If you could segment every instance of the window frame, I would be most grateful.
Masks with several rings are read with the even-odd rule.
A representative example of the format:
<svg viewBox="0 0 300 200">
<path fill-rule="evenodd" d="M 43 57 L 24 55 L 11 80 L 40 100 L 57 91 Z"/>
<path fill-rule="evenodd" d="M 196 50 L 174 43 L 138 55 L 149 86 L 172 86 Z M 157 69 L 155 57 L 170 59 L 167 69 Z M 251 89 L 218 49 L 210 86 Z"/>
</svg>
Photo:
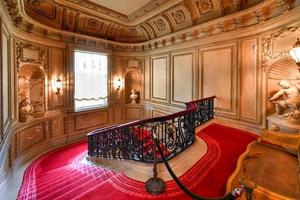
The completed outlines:
<svg viewBox="0 0 300 200">
<path fill-rule="evenodd" d="M 74 111 L 75 113 L 84 112 L 94 111 L 103 109 L 107 109 L 109 107 L 110 85 L 109 86 L 110 78 L 110 58 L 109 54 L 104 52 L 100 52 L 96 50 L 78 49 L 74 49 L 73 52 L 73 72 L 74 76 L 73 81 L 74 81 L 73 94 L 73 103 Z M 92 106 L 84 108 L 76 109 L 76 106 L 75 101 L 76 103 L 75 96 L 76 80 L 75 67 L 76 63 L 75 62 L 75 52 L 81 52 L 85 53 L 96 54 L 104 56 L 106 56 L 107 60 L 107 78 L 106 82 L 107 86 L 107 104 L 103 106 Z"/>
</svg>

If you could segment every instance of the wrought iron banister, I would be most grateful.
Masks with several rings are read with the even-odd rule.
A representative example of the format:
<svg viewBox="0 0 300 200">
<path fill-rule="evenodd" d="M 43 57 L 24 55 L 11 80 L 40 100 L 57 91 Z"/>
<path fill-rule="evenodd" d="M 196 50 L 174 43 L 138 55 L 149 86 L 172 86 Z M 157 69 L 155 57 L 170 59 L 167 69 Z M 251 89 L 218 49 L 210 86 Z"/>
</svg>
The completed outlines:
<svg viewBox="0 0 300 200">
<path fill-rule="evenodd" d="M 186 110 L 175 113 L 165 116 L 135 121 L 120 125 L 115 125 L 93 131 L 88 134 L 88 158 L 104 158 L 127 159 L 152 163 L 156 160 L 158 162 L 163 162 L 162 158 L 158 152 L 154 154 L 154 149 L 153 134 L 155 133 L 162 149 L 165 157 L 168 160 L 180 153 L 193 144 L 195 140 L 195 128 L 200 125 L 208 121 L 214 117 L 214 100 L 215 96 L 210 97 L 186 103 Z"/>
</svg>

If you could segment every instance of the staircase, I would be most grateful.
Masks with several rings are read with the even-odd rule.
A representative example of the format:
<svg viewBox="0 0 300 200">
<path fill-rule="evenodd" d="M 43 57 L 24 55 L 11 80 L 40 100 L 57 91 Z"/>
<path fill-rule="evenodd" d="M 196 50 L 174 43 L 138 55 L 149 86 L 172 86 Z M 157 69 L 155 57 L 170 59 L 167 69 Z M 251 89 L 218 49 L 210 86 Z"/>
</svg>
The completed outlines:
<svg viewBox="0 0 300 200">
<path fill-rule="evenodd" d="M 19 192 L 25 194 L 18 197 L 19 200 L 24 199 L 29 199 L 50 200 L 57 199 L 55 200 L 77 199 L 81 199 L 84 195 L 89 193 L 90 191 L 102 186 L 104 184 L 111 178 L 116 175 L 114 172 L 105 168 L 92 166 L 79 163 L 72 164 L 55 169 L 41 175 L 37 175 L 35 179 L 35 183 L 31 186 L 21 188 L 25 190 L 31 191 L 31 193 L 25 192 Z M 89 188 L 89 190 L 86 189 Z"/>
<path fill-rule="evenodd" d="M 214 117 L 214 96 L 186 103 L 186 110 L 165 116 L 136 121 L 130 123 L 103 128 L 93 131 L 88 134 L 88 158 L 90 161 L 94 161 L 98 158 L 117 159 L 124 159 L 150 163 L 159 162 L 163 161 L 162 157 L 158 152 L 154 154 L 154 138 L 157 140 L 163 152 L 165 159 L 169 160 L 182 152 L 194 143 L 195 139 L 195 128 L 208 121 Z"/>
</svg>

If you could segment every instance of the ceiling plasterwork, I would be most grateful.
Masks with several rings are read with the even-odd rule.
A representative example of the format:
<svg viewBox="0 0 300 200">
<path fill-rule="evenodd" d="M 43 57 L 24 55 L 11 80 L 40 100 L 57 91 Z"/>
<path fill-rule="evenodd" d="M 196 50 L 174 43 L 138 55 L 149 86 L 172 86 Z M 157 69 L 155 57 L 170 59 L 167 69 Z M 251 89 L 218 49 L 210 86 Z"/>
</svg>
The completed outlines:
<svg viewBox="0 0 300 200">
<path fill-rule="evenodd" d="M 262 0 L 245 1 L 241 0 L 187 0 L 175 1 L 180 2 L 171 7 L 167 7 L 164 11 L 149 18 L 143 18 L 144 13 L 151 12 L 156 8 L 168 3 L 166 0 L 162 0 L 144 1 L 145 5 L 138 9 L 128 16 L 104 7 L 96 3 L 96 0 L 70 0 L 23 0 L 26 14 L 36 21 L 60 30 L 74 32 L 119 42 L 126 43 L 136 43 L 143 42 L 169 34 L 202 23 L 216 19 L 229 14 L 241 11 L 241 10 L 255 5 L 261 2 Z M 84 11 L 81 7 L 96 10 L 108 16 L 130 21 L 130 18 L 140 18 L 141 22 L 133 26 L 124 25 L 124 23 L 118 23 L 103 17 L 96 16 Z M 70 2 L 75 3 L 80 6 L 72 6 L 60 2 Z M 99 3 L 104 1 L 98 0 Z"/>
<path fill-rule="evenodd" d="M 258 24 L 264 22 L 281 15 L 287 11 L 293 9 L 295 5 L 290 3 L 294 0 L 266 0 L 260 3 L 260 0 L 255 1 L 246 1 L 252 3 L 247 6 L 243 0 L 184 0 L 160 13 L 144 20 L 134 26 L 129 26 L 119 23 L 67 6 L 63 6 L 55 1 L 61 1 L 59 0 L 4 0 L 9 15 L 13 23 L 18 29 L 39 37 L 48 38 L 52 40 L 60 40 L 68 42 L 113 49 L 117 51 L 145 51 L 150 49 L 154 49 L 178 43 L 231 31 Z M 162 9 L 165 4 L 156 9 Z M 229 1 L 234 3 L 229 5 Z M 70 1 L 74 0 L 65 0 L 65 2 Z"/>
</svg>

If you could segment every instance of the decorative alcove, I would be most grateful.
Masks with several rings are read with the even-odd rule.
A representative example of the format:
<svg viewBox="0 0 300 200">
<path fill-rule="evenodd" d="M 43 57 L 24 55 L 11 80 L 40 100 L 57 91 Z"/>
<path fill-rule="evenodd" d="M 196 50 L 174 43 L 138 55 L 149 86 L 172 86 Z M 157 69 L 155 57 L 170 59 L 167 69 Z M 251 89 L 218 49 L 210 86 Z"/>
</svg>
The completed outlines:
<svg viewBox="0 0 300 200">
<path fill-rule="evenodd" d="M 293 59 L 289 56 L 288 52 L 292 49 L 299 36 L 300 30 L 300 26 L 288 26 L 262 36 L 262 61 L 264 96 L 264 112 L 266 123 L 267 121 L 266 127 L 271 130 L 283 133 L 300 133 L 300 109 L 293 108 L 293 102 L 300 102 L 297 98 L 299 98 L 300 79 L 300 74 L 297 66 Z M 287 88 L 291 88 L 292 92 L 283 90 L 284 89 L 283 85 L 287 85 Z M 290 97 L 296 97 L 296 99 Z M 283 81 L 279 84 L 282 79 Z M 277 95 L 273 95 L 277 93 Z"/>
<path fill-rule="evenodd" d="M 19 118 L 19 122 L 25 122 L 32 118 L 41 117 L 45 116 L 46 108 L 46 94 L 47 72 L 47 65 L 45 64 L 46 58 L 46 50 L 40 47 L 29 44 L 20 43 L 16 43 L 17 49 L 17 61 L 18 83 L 18 96 Z"/>
<path fill-rule="evenodd" d="M 123 63 L 124 75 L 124 83 L 125 107 L 125 112 L 126 120 L 140 119 L 143 115 L 141 101 L 143 100 L 143 79 L 144 59 L 142 58 L 126 58 Z"/>
<path fill-rule="evenodd" d="M 130 59 L 125 59 L 124 67 L 125 73 L 125 78 L 124 82 L 125 82 L 124 88 L 125 92 L 125 103 L 127 104 L 131 104 L 133 103 L 132 96 L 133 91 L 131 90 L 134 90 L 134 94 L 137 95 L 135 101 L 138 105 L 141 101 L 142 89 L 143 63 L 143 59 L 133 58 L 128 58 Z"/>
<path fill-rule="evenodd" d="M 277 131 L 288 133 L 298 133 L 300 128 L 299 117 L 290 114 L 290 112 L 294 114 L 292 105 L 296 105 L 298 100 L 300 100 L 299 94 L 300 84 L 300 74 L 298 70 L 298 67 L 293 60 L 288 57 L 285 57 L 280 59 L 275 62 L 268 68 L 267 75 L 267 92 L 268 98 L 266 111 L 268 123 L 268 128 Z M 285 81 L 286 88 L 279 84 Z M 281 95 L 276 95 L 280 91 L 286 91 Z M 298 91 L 298 98 L 290 97 L 297 95 Z M 277 97 L 272 101 L 269 99 L 273 97 Z M 297 103 L 300 104 L 300 102 Z"/>
<path fill-rule="evenodd" d="M 18 90 L 19 103 L 20 121 L 22 122 L 27 121 L 27 116 L 38 117 L 44 115 L 45 109 L 45 77 L 44 72 L 39 66 L 30 64 L 25 64 L 20 67 L 18 77 L 18 82 L 19 92 Z"/>
<path fill-rule="evenodd" d="M 125 103 L 128 104 L 129 104 L 135 101 L 137 104 L 140 103 L 141 87 L 141 74 L 138 70 L 134 69 L 131 69 L 127 71 L 125 75 Z M 137 95 L 135 100 L 131 99 L 133 91 L 131 90 L 134 90 L 134 94 Z"/>
</svg>

